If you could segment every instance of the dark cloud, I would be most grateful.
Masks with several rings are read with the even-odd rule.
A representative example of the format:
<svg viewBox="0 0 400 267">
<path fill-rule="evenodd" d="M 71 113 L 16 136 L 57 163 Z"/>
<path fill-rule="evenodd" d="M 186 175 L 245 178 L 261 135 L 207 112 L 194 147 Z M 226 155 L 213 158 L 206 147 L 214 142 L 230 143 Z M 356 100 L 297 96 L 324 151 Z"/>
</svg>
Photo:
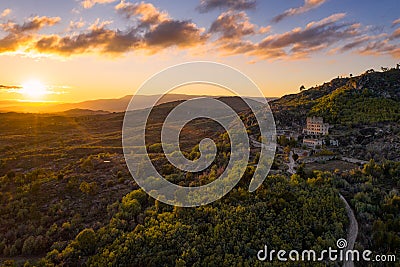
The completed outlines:
<svg viewBox="0 0 400 267">
<path fill-rule="evenodd" d="M 203 5 L 228 8 L 229 10 L 222 13 L 211 25 L 207 31 L 189 20 L 178 20 L 171 18 L 167 12 L 160 10 L 151 4 L 142 2 L 133 3 L 122 1 L 115 8 L 118 14 L 128 19 L 126 28 L 119 30 L 112 27 L 112 22 L 98 20 L 83 30 L 83 21 L 72 31 L 67 30 L 59 34 L 46 34 L 39 31 L 46 26 L 52 26 L 59 22 L 61 18 L 43 17 L 32 17 L 21 23 L 11 21 L 0 23 L 2 34 L 0 38 L 0 54 L 13 52 L 24 53 L 29 55 L 42 54 L 57 55 L 66 57 L 74 55 L 97 53 L 95 54 L 116 56 L 135 51 L 144 51 L 155 53 L 167 48 L 174 47 L 181 49 L 211 49 L 225 55 L 244 55 L 260 59 L 293 59 L 306 58 L 319 52 L 337 53 L 354 52 L 371 55 L 391 55 L 398 58 L 400 54 L 397 42 L 400 36 L 400 30 L 396 29 L 392 34 L 381 32 L 375 33 L 372 26 L 363 27 L 361 24 L 345 22 L 345 14 L 335 14 L 319 21 L 310 22 L 304 27 L 298 27 L 286 32 L 271 34 L 271 27 L 260 27 L 252 23 L 245 12 L 234 10 L 232 1 L 226 1 L 222 4 L 218 1 L 202 1 Z M 241 1 L 234 1 L 236 5 L 255 2 Z M 305 1 L 311 5 L 316 5 L 322 1 Z M 261 41 L 257 41 L 261 34 L 265 35 Z"/>
<path fill-rule="evenodd" d="M 275 23 L 277 23 L 288 17 L 293 16 L 300 14 L 306 13 L 307 12 L 318 7 L 327 1 L 328 0 L 305 0 L 304 5 L 300 7 L 296 8 L 292 8 L 287 10 L 281 14 L 277 15 L 279 16 L 274 17 L 272 21 Z"/>
<path fill-rule="evenodd" d="M 349 43 L 346 44 L 340 48 L 340 52 L 347 52 L 355 49 L 358 48 L 363 45 L 367 42 L 371 40 L 372 39 L 368 36 L 365 36 L 357 38 Z"/>
<path fill-rule="evenodd" d="M 0 90 L 9 90 L 20 89 L 23 87 L 18 86 L 14 86 L 0 85 Z"/>
<path fill-rule="evenodd" d="M 106 29 L 104 28 L 96 28 L 84 33 L 81 33 L 77 35 L 61 37 L 57 35 L 44 36 L 36 42 L 33 48 L 35 50 L 42 53 L 51 53 L 65 56 L 69 56 L 75 54 L 80 54 L 88 52 L 98 52 L 103 51 L 106 46 L 112 41 L 116 34 L 114 31 Z"/>
<path fill-rule="evenodd" d="M 189 21 L 183 21 L 169 20 L 163 22 L 158 25 L 152 30 L 146 33 L 144 37 L 144 41 L 149 47 L 153 46 L 168 47 L 173 46 L 186 47 L 195 45 L 206 42 L 207 36 L 202 34 L 202 30 L 201 30 L 193 23 Z"/>
<path fill-rule="evenodd" d="M 75 54 L 92 53 L 114 54 L 115 55 L 138 50 L 146 50 L 151 52 L 155 52 L 162 49 L 174 46 L 181 48 L 185 48 L 198 45 L 207 41 L 207 34 L 204 34 L 204 29 L 198 28 L 195 24 L 189 21 L 172 20 L 167 13 L 160 11 L 151 4 L 143 3 L 143 2 L 134 4 L 122 1 L 116 7 L 117 12 L 130 19 L 133 18 L 139 22 L 137 25 L 128 27 L 126 30 L 111 30 L 106 27 L 111 23 L 101 23 L 98 21 L 85 32 L 74 35 L 64 37 L 56 35 L 44 36 L 35 43 L 33 49 L 42 53 L 50 53 L 65 56 L 70 56 Z"/>
<path fill-rule="evenodd" d="M 39 17 L 34 17 L 21 24 L 10 22 L 0 24 L 0 28 L 8 34 L 0 40 L 0 53 L 19 51 L 20 48 L 26 52 L 37 52 L 45 54 L 54 54 L 62 56 L 68 56 L 87 53 L 111 54 L 115 55 L 142 49 L 155 52 L 161 49 L 173 46 L 180 48 L 185 48 L 202 44 L 207 41 L 209 35 L 205 33 L 205 29 L 199 28 L 191 21 L 171 19 L 167 13 L 159 10 L 151 4 L 142 2 L 134 4 L 122 1 L 116 7 L 117 12 L 128 18 L 134 18 L 138 23 L 133 26 L 128 26 L 125 30 L 111 29 L 107 27 L 112 23 L 108 21 L 101 22 L 98 20 L 86 30 L 79 33 L 67 33 L 63 35 L 53 34 L 49 35 L 43 34 L 36 34 L 43 26 L 51 26 L 59 22 L 61 18 Z"/>
<path fill-rule="evenodd" d="M 115 8 L 118 13 L 122 15 L 126 18 L 129 19 L 133 18 L 137 19 L 140 23 L 139 27 L 149 27 L 152 25 L 156 25 L 170 19 L 166 12 L 162 12 L 156 8 L 153 4 L 141 2 L 139 3 L 132 3 L 124 1 L 121 1 Z"/>
<path fill-rule="evenodd" d="M 112 53 L 116 54 L 120 53 L 124 53 L 138 49 L 140 49 L 144 47 L 142 38 L 138 37 L 137 30 L 138 29 L 131 29 L 125 32 L 121 31 L 117 31 L 113 34 L 112 38 L 109 39 L 107 43 L 103 49 L 104 52 L 108 53 Z"/>
<path fill-rule="evenodd" d="M 339 14 L 335 14 L 320 21 L 309 23 L 304 29 L 300 28 L 296 28 L 291 31 L 282 34 L 270 35 L 258 44 L 258 49 L 261 53 L 264 49 L 268 51 L 273 50 L 281 50 L 281 52 L 285 51 L 289 55 L 302 57 L 317 51 L 319 51 L 345 40 L 359 36 L 360 34 L 357 28 L 358 24 L 344 23 L 339 23 L 339 21 L 345 17 L 345 14 L 341 13 Z"/>
<path fill-rule="evenodd" d="M 383 33 L 375 35 L 368 35 L 364 34 L 364 35 L 348 43 L 339 49 L 339 52 L 353 51 L 362 55 L 373 55 L 377 56 L 384 55 L 389 55 L 396 59 L 400 58 L 400 48 L 398 44 L 391 42 L 394 40 L 400 38 L 400 29 L 396 29 L 392 34 Z"/>
<path fill-rule="evenodd" d="M 227 11 L 221 14 L 212 24 L 209 30 L 210 34 L 218 36 L 214 44 L 218 49 L 222 51 L 224 55 L 246 54 L 254 50 L 254 45 L 251 41 L 245 40 L 244 41 L 245 37 L 250 37 L 259 34 L 268 32 L 270 29 L 270 27 L 259 27 L 256 25 L 251 23 L 246 13 L 244 12 Z"/>
<path fill-rule="evenodd" d="M 18 34 L 25 33 L 23 32 L 28 32 L 37 31 L 46 26 L 52 26 L 56 24 L 61 21 L 61 18 L 57 17 L 45 17 L 47 16 L 40 17 L 36 16 L 29 19 L 21 25 L 10 22 L 6 23 L 1 26 L 4 30 Z"/>
<path fill-rule="evenodd" d="M 208 12 L 215 9 L 221 9 L 236 10 L 238 11 L 243 10 L 254 9 L 256 6 L 256 0 L 201 0 L 200 4 L 196 9 L 201 12 L 204 13 Z"/>
<path fill-rule="evenodd" d="M 4 23 L 0 24 L 0 28 L 7 34 L 2 38 L 0 38 L 0 53 L 12 52 L 16 51 L 22 47 L 29 45 L 34 38 L 34 34 L 44 27 L 47 26 L 52 26 L 60 21 L 60 17 L 45 17 L 47 16 L 40 17 L 37 16 L 30 18 L 22 24 L 18 24 L 11 21 Z"/>
<path fill-rule="evenodd" d="M 0 39 L 0 53 L 11 52 L 17 51 L 19 48 L 29 44 L 33 37 L 29 35 L 28 36 L 24 35 L 19 35 L 12 33 L 11 33 Z"/>
<path fill-rule="evenodd" d="M 242 12 L 236 13 L 228 11 L 230 12 L 225 12 L 220 15 L 212 24 L 209 31 L 211 33 L 215 33 L 220 34 L 222 38 L 233 39 L 231 38 L 237 39 L 247 35 L 252 35 L 256 33 L 256 26 L 250 22 L 248 17 L 247 17 L 246 13 Z"/>
<path fill-rule="evenodd" d="M 227 56 L 231 55 L 250 54 L 254 51 L 255 47 L 254 43 L 250 41 L 242 40 L 234 40 L 232 41 L 224 41 L 226 42 L 221 41 L 217 41 L 215 45 L 217 45 L 219 50 L 223 55 Z"/>
<path fill-rule="evenodd" d="M 394 40 L 400 38 L 400 28 L 397 29 L 391 34 L 389 38 L 390 40 Z"/>
<path fill-rule="evenodd" d="M 378 40 L 373 42 L 369 42 L 367 46 L 360 49 L 357 52 L 363 55 L 376 55 L 378 56 L 384 54 L 390 55 L 395 58 L 399 59 L 400 57 L 400 49 L 399 45 L 391 44 L 388 39 L 384 39 L 386 40 Z"/>
<path fill-rule="evenodd" d="M 257 43 L 241 38 L 247 33 L 252 37 L 251 31 L 241 31 L 240 20 L 234 19 L 228 15 L 220 16 L 225 19 L 220 19 L 211 27 L 210 32 L 222 36 L 214 43 L 224 55 L 228 55 L 243 54 L 256 57 L 260 59 L 300 59 L 309 57 L 314 54 L 326 50 L 330 48 L 329 52 L 342 53 L 350 51 L 354 51 L 361 54 L 376 55 L 388 54 L 396 58 L 400 57 L 400 48 L 391 42 L 387 34 L 371 35 L 367 34 L 369 28 L 356 23 L 342 22 L 346 15 L 341 13 L 332 15 L 322 20 L 308 23 L 304 28 L 296 28 L 290 31 L 279 34 L 268 35 L 261 41 Z M 392 39 L 396 35 L 396 31 L 391 36 Z"/>
</svg>

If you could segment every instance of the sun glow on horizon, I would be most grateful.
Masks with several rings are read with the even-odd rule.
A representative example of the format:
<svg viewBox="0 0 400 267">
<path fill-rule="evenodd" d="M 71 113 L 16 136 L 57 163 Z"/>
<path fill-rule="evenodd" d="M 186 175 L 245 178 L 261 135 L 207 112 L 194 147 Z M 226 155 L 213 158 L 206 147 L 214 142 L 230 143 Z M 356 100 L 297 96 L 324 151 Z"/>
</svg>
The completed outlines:
<svg viewBox="0 0 400 267">
<path fill-rule="evenodd" d="M 21 89 L 19 92 L 27 98 L 31 100 L 42 100 L 45 95 L 49 94 L 49 92 L 47 89 L 46 85 L 45 85 L 41 82 L 37 80 L 31 80 L 23 84 Z"/>
</svg>

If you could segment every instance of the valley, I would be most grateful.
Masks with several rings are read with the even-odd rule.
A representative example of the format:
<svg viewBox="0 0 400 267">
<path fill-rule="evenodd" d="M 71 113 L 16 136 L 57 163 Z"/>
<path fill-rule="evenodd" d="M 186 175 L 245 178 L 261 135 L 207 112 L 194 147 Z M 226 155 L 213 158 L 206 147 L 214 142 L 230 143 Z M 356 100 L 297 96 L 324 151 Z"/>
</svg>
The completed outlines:
<svg viewBox="0 0 400 267">
<path fill-rule="evenodd" d="M 356 249 L 371 249 L 375 253 L 400 255 L 400 214 L 400 195 L 399 114 L 400 70 L 388 70 L 387 72 L 367 73 L 360 77 L 344 78 L 270 102 L 277 123 L 278 147 L 271 171 L 261 187 L 252 193 L 248 192 L 248 186 L 258 162 L 261 140 L 258 127 L 253 115 L 240 99 L 232 97 L 217 98 L 233 108 L 240 116 L 249 133 L 251 144 L 250 162 L 241 181 L 229 194 L 212 204 L 195 208 L 172 207 L 153 199 L 140 189 L 131 176 L 126 166 L 122 149 L 121 132 L 124 112 L 91 112 L 79 110 L 53 114 L 40 114 L 7 112 L 0 114 L 0 261 L 5 266 L 96 266 L 113 265 L 156 266 L 179 266 L 228 265 L 257 266 L 257 251 L 266 244 L 270 247 L 319 250 L 336 244 L 336 240 L 347 236 L 350 222 L 343 198 L 348 202 L 359 225 L 358 235 L 354 239 Z M 210 167 L 199 173 L 185 173 L 172 166 L 163 154 L 159 135 L 163 121 L 170 111 L 182 101 L 165 102 L 155 107 L 149 120 L 145 147 L 137 147 L 137 153 L 147 152 L 157 170 L 173 183 L 186 186 L 198 186 L 212 182 L 222 173 L 229 159 L 230 149 L 229 139 L 219 125 L 207 119 L 198 119 L 186 124 L 180 136 L 180 146 L 186 157 L 193 161 L 200 156 L 198 144 L 205 137 L 212 138 L 218 147 L 217 158 Z M 320 116 L 330 124 L 329 135 L 315 138 L 338 140 L 338 146 L 327 142 L 319 147 L 305 147 L 303 131 L 308 116 Z M 315 266 L 335 265 L 326 261 Z M 276 266 L 283 263 L 273 262 L 269 266 Z"/>
</svg>

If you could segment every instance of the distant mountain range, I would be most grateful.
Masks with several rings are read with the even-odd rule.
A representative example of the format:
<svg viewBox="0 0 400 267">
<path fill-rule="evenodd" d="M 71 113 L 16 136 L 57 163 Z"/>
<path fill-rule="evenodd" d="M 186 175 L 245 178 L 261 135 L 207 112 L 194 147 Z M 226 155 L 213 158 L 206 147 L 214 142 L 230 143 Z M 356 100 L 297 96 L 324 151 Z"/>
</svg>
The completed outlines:
<svg viewBox="0 0 400 267">
<path fill-rule="evenodd" d="M 14 101 L 0 101 L 0 112 L 14 112 L 37 113 L 53 113 L 66 112 L 72 115 L 75 115 L 81 113 L 85 115 L 92 114 L 100 114 L 110 112 L 125 112 L 133 95 L 129 95 L 124 97 L 116 99 L 103 99 L 93 100 L 76 103 L 63 103 L 59 104 L 49 103 L 29 103 Z M 159 99 L 162 95 L 150 95 L 148 96 L 141 95 L 137 96 L 140 104 L 133 108 L 133 110 L 138 110 L 151 107 L 153 103 Z M 195 98 L 200 96 L 180 94 L 169 94 L 164 96 L 156 103 L 159 104 Z M 249 97 L 249 99 L 260 101 L 260 99 L 255 97 Z M 270 98 L 269 100 L 274 99 Z"/>
</svg>

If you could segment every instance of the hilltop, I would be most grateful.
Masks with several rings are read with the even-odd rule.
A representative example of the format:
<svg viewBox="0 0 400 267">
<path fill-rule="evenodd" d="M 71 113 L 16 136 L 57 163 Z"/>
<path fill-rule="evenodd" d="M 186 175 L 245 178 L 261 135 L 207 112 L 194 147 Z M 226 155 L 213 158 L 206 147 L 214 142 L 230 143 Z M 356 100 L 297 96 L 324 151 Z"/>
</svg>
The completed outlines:
<svg viewBox="0 0 400 267">
<path fill-rule="evenodd" d="M 298 93 L 284 96 L 279 99 L 270 102 L 278 130 L 288 130 L 300 134 L 305 126 L 307 116 L 314 116 L 323 117 L 324 121 L 331 125 L 329 138 L 333 138 L 339 141 L 339 147 L 332 149 L 344 156 L 365 160 L 373 159 L 377 161 L 390 160 L 400 161 L 399 151 L 400 147 L 400 69 L 391 69 L 380 72 L 369 70 L 358 76 L 352 77 L 336 78 L 319 86 L 309 88 Z"/>
<path fill-rule="evenodd" d="M 277 100 L 270 102 L 278 123 L 283 126 L 297 126 L 308 116 L 314 115 L 323 117 L 328 122 L 334 124 L 344 124 L 349 125 L 391 121 L 396 123 L 400 118 L 400 69 L 392 69 L 382 72 L 377 72 L 369 70 L 359 76 L 342 78 L 336 78 L 319 86 L 310 88 L 299 93 L 285 96 Z"/>
</svg>

